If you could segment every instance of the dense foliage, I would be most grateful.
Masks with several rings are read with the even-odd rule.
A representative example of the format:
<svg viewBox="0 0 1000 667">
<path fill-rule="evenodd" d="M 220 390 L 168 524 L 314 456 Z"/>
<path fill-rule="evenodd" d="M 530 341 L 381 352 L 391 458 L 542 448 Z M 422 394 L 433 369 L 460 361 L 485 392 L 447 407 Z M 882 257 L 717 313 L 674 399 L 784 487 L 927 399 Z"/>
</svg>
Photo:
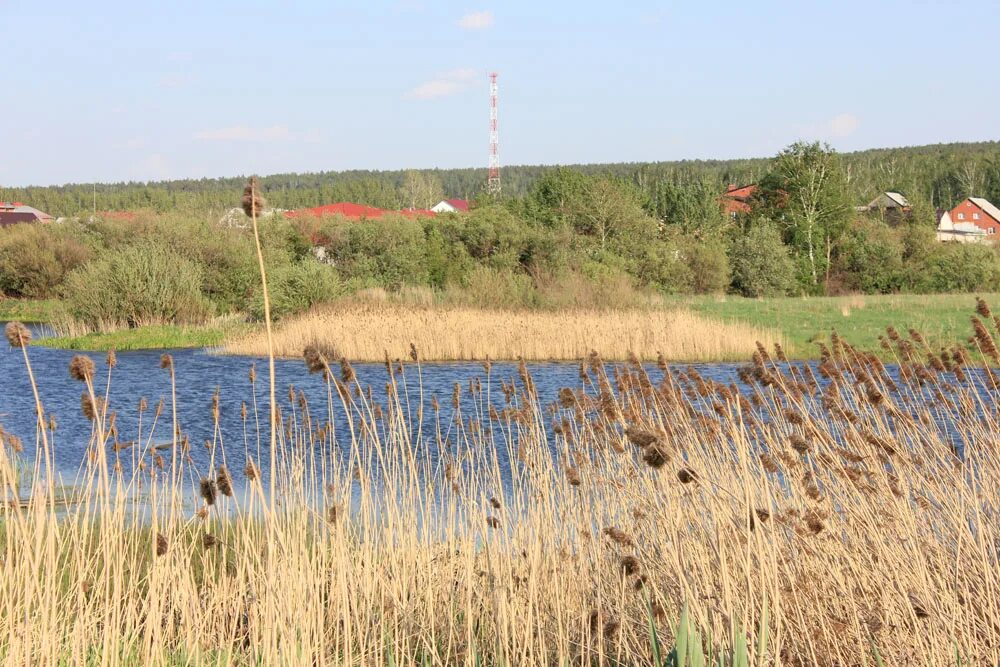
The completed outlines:
<svg viewBox="0 0 1000 667">
<path fill-rule="evenodd" d="M 399 214 L 368 220 L 270 215 L 262 223 L 275 316 L 281 317 L 360 290 L 428 288 L 429 298 L 464 304 L 503 307 L 609 306 L 652 301 L 660 295 L 733 292 L 746 296 L 972 291 L 991 288 L 1000 276 L 1000 260 L 992 247 L 943 244 L 934 239 L 934 203 L 952 202 L 965 193 L 981 193 L 1000 184 L 996 143 L 841 155 L 820 144 L 790 145 L 770 162 L 706 163 L 531 171 L 523 196 L 477 200 L 471 212 L 414 218 Z M 213 315 L 236 313 L 259 319 L 262 307 L 253 243 L 241 216 L 193 212 L 190 205 L 165 214 L 147 211 L 131 219 L 85 216 L 46 226 L 20 225 L 0 231 L 0 294 L 13 297 L 62 297 L 73 320 L 91 326 L 203 320 Z M 318 188 L 309 204 L 345 199 L 384 206 L 427 206 L 446 191 L 454 192 L 458 171 L 336 178 L 328 188 L 319 176 L 304 179 Z M 914 204 L 911 213 L 890 225 L 879 213 L 856 212 L 856 203 L 882 189 L 904 190 Z M 759 184 L 749 213 L 729 217 L 720 206 L 721 181 L 752 179 Z M 268 195 L 278 207 L 311 190 L 281 185 L 280 177 L 271 177 Z M 229 183 L 192 189 L 210 208 Z M 948 178 L 939 177 L 954 152 L 962 150 L 968 161 Z M 162 192 L 151 186 L 121 190 L 120 195 Z"/>
</svg>

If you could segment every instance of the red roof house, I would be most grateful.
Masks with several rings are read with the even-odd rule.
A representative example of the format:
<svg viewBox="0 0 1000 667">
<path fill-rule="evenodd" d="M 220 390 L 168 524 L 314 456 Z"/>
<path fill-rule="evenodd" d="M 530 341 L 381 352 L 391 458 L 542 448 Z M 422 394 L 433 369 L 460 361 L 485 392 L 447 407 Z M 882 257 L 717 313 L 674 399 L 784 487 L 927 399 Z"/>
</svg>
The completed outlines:
<svg viewBox="0 0 1000 667">
<path fill-rule="evenodd" d="M 971 223 L 983 230 L 991 237 L 1000 234 L 1000 209 L 984 198 L 974 197 L 969 197 L 949 212 L 950 218 L 956 225 L 960 223 Z"/>
<path fill-rule="evenodd" d="M 0 228 L 19 223 L 47 223 L 55 220 L 52 216 L 32 207 L 19 202 L 0 202 Z"/>
<path fill-rule="evenodd" d="M 440 202 L 430 209 L 431 210 L 438 213 L 451 212 L 467 212 L 469 209 L 469 202 L 464 199 L 447 199 Z"/>
<path fill-rule="evenodd" d="M 736 217 L 738 214 L 749 213 L 751 209 L 750 202 L 758 186 L 752 184 L 740 187 L 732 184 L 729 185 L 725 194 L 720 198 L 724 212 L 731 217 Z"/>
<path fill-rule="evenodd" d="M 285 216 L 291 218 L 306 216 L 320 217 L 333 216 L 340 216 L 350 219 L 358 220 L 363 219 L 375 219 L 390 214 L 400 214 L 408 217 L 429 216 L 436 215 L 433 211 L 422 209 L 410 209 L 399 211 L 388 211 L 383 209 L 347 202 L 334 203 L 317 207 L 289 211 L 285 211 Z"/>
</svg>

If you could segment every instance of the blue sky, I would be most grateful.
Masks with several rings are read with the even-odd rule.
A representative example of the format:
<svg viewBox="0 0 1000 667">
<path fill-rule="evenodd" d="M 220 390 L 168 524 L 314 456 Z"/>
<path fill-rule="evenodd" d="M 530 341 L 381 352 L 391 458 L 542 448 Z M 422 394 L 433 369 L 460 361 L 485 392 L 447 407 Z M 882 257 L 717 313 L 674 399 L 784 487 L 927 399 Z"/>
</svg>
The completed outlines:
<svg viewBox="0 0 1000 667">
<path fill-rule="evenodd" d="M 36 0 L 0 0 L 0 69 L 5 101 L 0 107 L 0 186 L 218 176 L 295 171 L 485 166 L 488 153 L 488 71 L 499 71 L 501 160 L 506 164 L 636 161 L 767 156 L 798 139 L 821 139 L 844 151 L 873 147 L 994 139 L 1000 134 L 1000 80 L 993 38 L 1000 24 L 1000 4 L 996 0 L 918 1 L 599 2 L 376 0 L 369 2 L 40 2 Z"/>
</svg>

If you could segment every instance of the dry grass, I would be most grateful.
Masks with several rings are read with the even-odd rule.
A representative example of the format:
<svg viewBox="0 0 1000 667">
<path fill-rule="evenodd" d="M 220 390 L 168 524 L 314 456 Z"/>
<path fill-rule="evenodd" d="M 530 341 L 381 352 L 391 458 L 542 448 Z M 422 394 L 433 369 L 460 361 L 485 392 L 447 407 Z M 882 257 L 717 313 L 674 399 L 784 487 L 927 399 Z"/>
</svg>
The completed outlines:
<svg viewBox="0 0 1000 667">
<path fill-rule="evenodd" d="M 606 365 L 592 356 L 553 406 L 541 403 L 526 367 L 517 378 L 496 378 L 487 363 L 481 379 L 447 397 L 405 398 L 404 383 L 419 385 L 420 365 L 392 369 L 387 402 L 374 402 L 346 364 L 338 381 L 318 353 L 308 363 L 328 379 L 329 403 L 310 407 L 301 397 L 281 407 L 276 505 L 264 496 L 267 483 L 254 466 L 247 472 L 247 493 L 227 497 L 217 468 L 236 447 L 252 451 L 262 442 L 255 408 L 245 418 L 249 435 L 215 432 L 211 465 L 199 468 L 186 459 L 183 431 L 164 452 L 143 441 L 120 453 L 107 408 L 96 419 L 82 478 L 89 500 L 58 515 L 50 502 L 52 485 L 37 465 L 30 480 L 33 502 L 5 514 L 0 585 L 0 649 L 7 664 L 87 663 L 198 664 L 646 664 L 650 661 L 649 618 L 668 636 L 682 603 L 717 642 L 734 628 L 752 635 L 767 599 L 771 642 L 754 665 L 870 665 L 873 643 L 888 665 L 904 665 L 995 664 L 1000 660 L 1000 516 L 1000 428 L 994 407 L 1000 394 L 983 358 L 998 355 L 991 331 L 979 323 L 971 360 L 965 347 L 934 357 L 915 335 L 885 339 L 904 369 L 893 379 L 879 361 L 836 339 L 817 370 L 783 366 L 761 349 L 741 372 L 750 389 L 717 384 L 692 371 Z M 19 493 L 10 445 L 0 454 L 0 479 L 5 496 Z M 177 420 L 170 403 L 144 418 Z M 117 456 L 139 464 L 135 475 L 119 471 Z M 138 490 L 148 495 L 148 508 L 126 502 Z M 81 372 L 89 394 L 101 383 Z"/>
<path fill-rule="evenodd" d="M 648 361 L 661 355 L 670 360 L 692 361 L 745 359 L 753 351 L 756 340 L 781 340 L 776 332 L 744 325 L 721 323 L 681 310 L 583 310 L 533 311 L 495 310 L 453 307 L 429 307 L 353 303 L 305 314 L 282 323 L 275 332 L 275 350 L 281 357 L 299 356 L 308 345 L 337 349 L 340 354 L 355 361 L 380 361 L 387 357 L 405 356 L 413 342 L 424 360 L 516 360 L 579 360 L 596 348 L 609 359 L 628 359 L 632 353 Z M 258 332 L 228 340 L 224 350 L 233 354 L 267 355 L 266 339 Z"/>
</svg>

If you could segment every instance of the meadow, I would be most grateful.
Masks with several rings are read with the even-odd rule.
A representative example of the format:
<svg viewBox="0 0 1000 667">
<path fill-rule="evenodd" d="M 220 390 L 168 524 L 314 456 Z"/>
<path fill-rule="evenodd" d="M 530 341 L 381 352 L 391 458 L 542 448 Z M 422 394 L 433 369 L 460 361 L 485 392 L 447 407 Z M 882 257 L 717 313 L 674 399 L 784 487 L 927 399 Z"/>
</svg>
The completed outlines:
<svg viewBox="0 0 1000 667">
<path fill-rule="evenodd" d="M 290 387 L 270 449 L 267 406 L 246 405 L 243 433 L 214 433 L 208 465 L 196 466 L 185 456 L 190 447 L 174 399 L 154 407 L 114 393 L 114 368 L 99 378 L 87 357 L 75 357 L 68 370 L 83 392 L 81 408 L 94 424 L 72 504 L 59 503 L 50 455 L 60 445 L 58 427 L 38 395 L 37 456 L 20 461 L 21 442 L 5 433 L 0 464 L 6 507 L 0 546 L 6 575 L 0 582 L 2 655 L 9 664 L 682 664 L 668 653 L 706 651 L 733 665 L 996 664 L 1000 658 L 998 538 L 997 376 L 996 320 L 981 302 L 969 343 L 931 350 L 920 332 L 885 331 L 890 365 L 835 336 L 816 366 L 786 365 L 782 348 L 759 348 L 740 372 L 740 385 L 713 383 L 688 367 L 606 363 L 595 352 L 580 364 L 578 381 L 543 403 L 526 368 L 511 378 L 496 378 L 488 361 L 479 378 L 445 396 L 424 395 L 411 404 L 399 387 L 421 385 L 422 353 L 390 364 L 389 400 L 374 402 L 348 361 L 321 347 L 306 348 L 304 369 L 324 376 L 327 404 L 312 405 Z M 115 412 L 139 409 L 148 420 L 172 421 L 172 441 L 118 440 Z M 30 373 L 30 352 L 22 330 L 12 324 L 6 335 Z M 170 375 L 175 397 L 184 387 L 168 354 L 154 371 Z M 249 458 L 244 471 L 227 468 L 227 454 L 238 448 Z M 421 414 L 435 415 L 435 427 L 424 428 Z M 204 407 L 218 423 L 218 402 Z"/>
</svg>

